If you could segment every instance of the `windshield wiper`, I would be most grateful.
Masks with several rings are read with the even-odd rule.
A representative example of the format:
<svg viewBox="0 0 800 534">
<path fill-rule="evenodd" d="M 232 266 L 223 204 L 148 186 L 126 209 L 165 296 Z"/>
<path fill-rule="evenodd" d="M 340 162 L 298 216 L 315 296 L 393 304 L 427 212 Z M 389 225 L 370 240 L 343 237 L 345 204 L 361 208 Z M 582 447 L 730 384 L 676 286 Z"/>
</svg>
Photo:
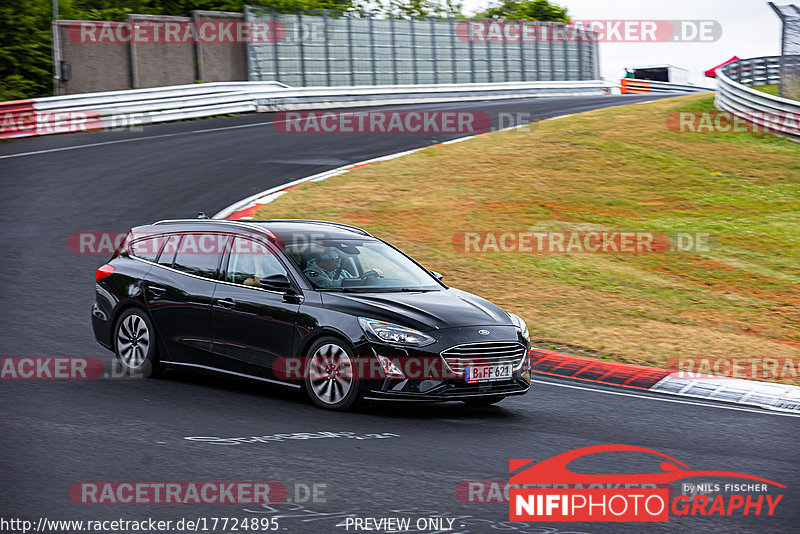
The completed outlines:
<svg viewBox="0 0 800 534">
<path fill-rule="evenodd" d="M 438 291 L 435 289 L 413 288 L 404 287 L 399 289 L 399 291 L 404 292 L 427 292 Z"/>
<path fill-rule="evenodd" d="M 316 288 L 317 291 L 324 292 L 357 292 L 353 289 L 355 288 L 345 287 L 335 287 L 331 288 Z"/>
<path fill-rule="evenodd" d="M 379 293 L 402 292 L 426 292 L 439 291 L 436 289 L 418 288 L 400 287 L 401 288 L 393 287 L 334 287 L 332 288 L 316 288 L 317 291 L 324 292 L 336 292 L 359 293 Z"/>
</svg>

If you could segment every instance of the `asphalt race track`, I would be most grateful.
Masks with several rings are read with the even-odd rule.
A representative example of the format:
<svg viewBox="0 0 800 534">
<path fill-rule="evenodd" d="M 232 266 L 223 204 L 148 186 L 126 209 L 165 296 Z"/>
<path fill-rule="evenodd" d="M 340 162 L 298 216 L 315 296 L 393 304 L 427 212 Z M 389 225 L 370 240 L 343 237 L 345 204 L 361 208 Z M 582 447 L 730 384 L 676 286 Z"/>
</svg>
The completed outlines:
<svg viewBox="0 0 800 534">
<path fill-rule="evenodd" d="M 759 410 L 537 377 L 530 393 L 481 410 L 460 405 L 383 405 L 353 413 L 335 413 L 316 409 L 293 392 L 257 383 L 171 371 L 158 379 L 0 380 L 0 517 L 28 519 L 196 519 L 200 517 L 276 517 L 284 532 L 346 532 L 335 525 L 347 517 L 454 517 L 453 532 L 797 532 L 800 527 L 800 421 L 797 417 Z M 211 214 L 246 196 L 291 180 L 350 163 L 447 140 L 447 136 L 397 134 L 291 135 L 277 133 L 269 113 L 150 126 L 136 132 L 116 131 L 22 139 L 0 143 L 2 246 L 0 356 L 93 356 L 110 363 L 113 355 L 94 342 L 90 322 L 94 271 L 106 257 L 74 254 L 67 249 L 67 236 L 78 231 L 125 231 L 131 226 L 160 219 Z M 774 517 L 671 517 L 669 524 L 557 523 L 526 526 L 508 523 L 507 503 L 462 503 L 455 494 L 460 481 L 507 481 L 509 458 L 546 458 L 579 447 L 604 443 L 637 445 L 661 451 L 697 469 L 738 471 L 777 481 L 788 487 Z M 69 497 L 70 485 L 91 481 L 277 481 L 288 487 L 291 502 L 274 506 L 122 505 L 75 504 Z M 649 100 L 655 96 L 602 96 L 529 99 L 415 106 L 419 108 L 483 110 L 496 120 L 498 112 L 524 112 L 536 119 Z M 249 437 L 300 432 L 352 433 L 321 439 L 290 439 L 222 446 L 185 437 Z M 655 472 L 659 466 L 615 455 L 613 462 L 588 461 L 583 467 L 589 472 Z M 315 484 L 325 493 L 314 502 L 304 500 L 305 489 Z"/>
</svg>

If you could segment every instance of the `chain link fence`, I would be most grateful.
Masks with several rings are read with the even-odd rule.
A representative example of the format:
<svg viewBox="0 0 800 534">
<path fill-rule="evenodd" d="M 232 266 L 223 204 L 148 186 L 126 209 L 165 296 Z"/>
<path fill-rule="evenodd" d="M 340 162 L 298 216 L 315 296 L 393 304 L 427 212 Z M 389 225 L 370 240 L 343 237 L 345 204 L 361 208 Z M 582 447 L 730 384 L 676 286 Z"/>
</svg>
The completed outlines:
<svg viewBox="0 0 800 534">
<path fill-rule="evenodd" d="M 599 78 L 598 42 L 589 38 L 565 40 L 492 39 L 483 41 L 469 38 L 465 26 L 471 19 L 378 17 L 354 12 L 324 11 L 301 11 L 291 14 L 278 13 L 268 8 L 245 6 L 245 19 L 250 22 L 262 22 L 277 30 L 272 42 L 252 42 L 248 44 L 248 77 L 254 81 L 274 80 L 293 86 L 335 86 L 482 83 L 505 82 L 593 80 Z"/>
</svg>

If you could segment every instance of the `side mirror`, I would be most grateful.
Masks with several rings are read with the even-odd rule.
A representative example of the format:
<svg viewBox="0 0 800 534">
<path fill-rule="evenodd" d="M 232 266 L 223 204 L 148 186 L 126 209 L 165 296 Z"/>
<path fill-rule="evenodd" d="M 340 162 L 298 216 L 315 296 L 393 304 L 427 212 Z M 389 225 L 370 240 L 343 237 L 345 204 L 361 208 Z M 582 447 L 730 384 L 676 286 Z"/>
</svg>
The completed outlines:
<svg viewBox="0 0 800 534">
<path fill-rule="evenodd" d="M 277 274 L 262 278 L 261 278 L 259 284 L 261 288 L 276 291 L 285 291 L 291 289 L 291 283 L 287 276 L 282 274 Z"/>
<path fill-rule="evenodd" d="M 430 271 L 430 272 L 436 279 L 441 281 L 443 279 L 443 275 L 442 274 L 435 271 Z"/>
</svg>

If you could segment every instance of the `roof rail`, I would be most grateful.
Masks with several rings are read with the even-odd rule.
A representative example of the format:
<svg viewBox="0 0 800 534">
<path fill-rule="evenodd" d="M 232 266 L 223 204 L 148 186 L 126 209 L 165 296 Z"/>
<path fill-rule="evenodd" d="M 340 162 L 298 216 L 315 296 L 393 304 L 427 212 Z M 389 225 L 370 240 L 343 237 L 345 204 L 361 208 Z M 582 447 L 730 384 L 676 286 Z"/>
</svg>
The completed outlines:
<svg viewBox="0 0 800 534">
<path fill-rule="evenodd" d="M 267 229 L 249 223 L 249 221 L 244 221 L 232 219 L 204 219 L 196 218 L 194 219 L 169 219 L 157 221 L 151 224 L 155 225 L 175 223 L 201 223 L 206 224 L 215 222 L 231 224 L 251 229 L 269 235 L 274 238 L 275 236 L 272 232 Z"/>
<path fill-rule="evenodd" d="M 331 225 L 340 228 L 349 230 L 364 236 L 373 237 L 370 233 L 363 229 L 358 227 L 337 222 L 305 219 L 247 219 L 246 221 L 235 219 L 169 219 L 157 221 L 151 224 L 156 225 L 174 223 L 206 223 L 217 222 L 233 224 L 254 229 L 271 234 L 273 233 L 268 230 L 250 223 L 307 223 Z"/>
<path fill-rule="evenodd" d="M 304 223 L 325 224 L 353 231 L 362 235 L 373 237 L 370 233 L 363 229 L 358 227 L 342 223 L 328 221 L 304 219 L 248 219 L 249 222 L 283 223 L 285 222 L 290 223 Z"/>
</svg>

